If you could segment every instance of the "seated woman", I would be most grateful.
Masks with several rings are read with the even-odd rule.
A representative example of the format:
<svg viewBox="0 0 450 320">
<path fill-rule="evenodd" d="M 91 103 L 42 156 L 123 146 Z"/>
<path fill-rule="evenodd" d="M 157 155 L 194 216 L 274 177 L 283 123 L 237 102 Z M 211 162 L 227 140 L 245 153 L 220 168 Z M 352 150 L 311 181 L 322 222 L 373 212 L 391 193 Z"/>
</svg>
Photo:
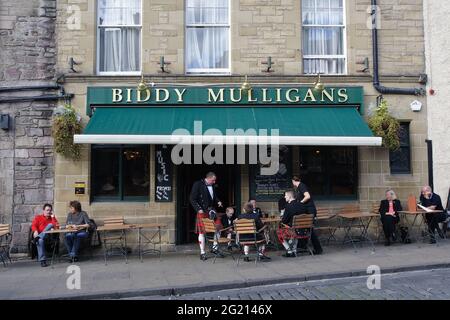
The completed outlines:
<svg viewBox="0 0 450 320">
<path fill-rule="evenodd" d="M 402 210 L 401 202 L 397 199 L 395 192 L 392 190 L 387 190 L 386 193 L 386 199 L 380 202 L 379 212 L 381 216 L 381 221 L 383 225 L 383 229 L 385 236 L 386 242 L 385 240 L 385 245 L 388 246 L 391 244 L 391 239 L 395 241 L 395 225 L 400 221 L 399 217 L 398 212 Z"/>
<path fill-rule="evenodd" d="M 66 222 L 66 228 L 73 228 L 75 232 L 67 233 L 65 237 L 65 241 L 66 247 L 70 257 L 70 261 L 78 262 L 78 254 L 80 246 L 80 240 L 88 237 L 88 229 L 91 223 L 89 218 L 86 212 L 82 211 L 80 202 L 76 201 L 71 201 L 69 205 L 70 212 L 68 214 Z"/>
<path fill-rule="evenodd" d="M 254 212 L 252 203 L 246 203 L 243 209 L 243 213 L 239 215 L 238 219 L 247 219 L 254 220 L 257 231 L 261 229 L 265 226 L 264 225 L 260 218 L 258 213 Z M 260 260 L 265 261 L 271 260 L 271 258 L 265 255 L 265 244 L 259 246 L 259 251 L 258 253 Z M 253 234 L 243 234 L 239 236 L 239 241 L 253 241 L 254 239 Z M 250 247 L 246 245 L 244 247 L 244 255 L 245 253 L 244 261 L 249 262 L 250 260 L 248 256 Z M 257 235 L 257 240 L 261 240 L 264 239 L 264 234 L 260 231 Z"/>
<path fill-rule="evenodd" d="M 233 228 L 234 221 L 236 220 L 236 216 L 233 207 L 227 207 L 225 213 L 220 219 L 221 230 L 222 229 L 227 229 L 223 232 L 223 236 L 227 237 L 229 239 L 228 246 L 228 250 L 232 251 L 232 241 L 235 237 L 234 231 Z"/>
</svg>

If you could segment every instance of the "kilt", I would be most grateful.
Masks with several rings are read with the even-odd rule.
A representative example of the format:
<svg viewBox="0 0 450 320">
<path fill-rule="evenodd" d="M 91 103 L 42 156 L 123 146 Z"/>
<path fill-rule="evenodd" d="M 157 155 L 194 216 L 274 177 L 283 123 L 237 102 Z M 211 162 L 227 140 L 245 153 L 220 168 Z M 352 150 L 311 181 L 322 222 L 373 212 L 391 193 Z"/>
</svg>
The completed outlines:
<svg viewBox="0 0 450 320">
<path fill-rule="evenodd" d="M 209 214 L 207 213 L 197 213 L 196 220 L 196 224 L 195 233 L 198 234 L 204 234 L 204 225 L 202 221 L 203 218 L 209 218 Z"/>
</svg>

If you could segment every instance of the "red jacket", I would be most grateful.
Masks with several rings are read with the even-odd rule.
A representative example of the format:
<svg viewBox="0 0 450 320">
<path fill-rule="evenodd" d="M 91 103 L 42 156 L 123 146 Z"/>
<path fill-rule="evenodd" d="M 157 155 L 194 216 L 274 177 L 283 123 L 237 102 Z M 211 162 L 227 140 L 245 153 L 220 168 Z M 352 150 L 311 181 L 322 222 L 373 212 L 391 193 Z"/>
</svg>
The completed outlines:
<svg viewBox="0 0 450 320">
<path fill-rule="evenodd" d="M 54 228 L 58 228 L 56 227 L 60 225 L 55 217 L 46 217 L 42 214 L 41 214 L 34 217 L 32 224 L 32 232 L 36 231 L 39 233 L 43 232 L 45 228 L 48 224 L 52 223 Z"/>
</svg>

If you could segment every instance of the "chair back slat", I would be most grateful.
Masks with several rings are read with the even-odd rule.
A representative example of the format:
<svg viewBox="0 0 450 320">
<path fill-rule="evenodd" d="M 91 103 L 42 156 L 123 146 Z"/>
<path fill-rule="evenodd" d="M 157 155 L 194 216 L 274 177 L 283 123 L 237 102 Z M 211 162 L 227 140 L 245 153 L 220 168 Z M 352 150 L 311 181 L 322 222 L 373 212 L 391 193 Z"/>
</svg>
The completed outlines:
<svg viewBox="0 0 450 320">
<path fill-rule="evenodd" d="M 0 224 L 0 232 L 10 232 L 10 225 L 8 224 Z"/>
<path fill-rule="evenodd" d="M 256 228 L 254 220 L 250 219 L 238 219 L 236 220 L 235 221 L 235 231 L 238 235 L 239 233 L 243 234 L 252 234 L 256 233 Z"/>
<path fill-rule="evenodd" d="M 204 224 L 204 229 L 206 233 L 215 233 L 216 231 L 216 227 L 213 221 L 214 220 L 212 220 L 208 218 L 202 218 L 203 226 Z"/>
<path fill-rule="evenodd" d="M 122 217 L 114 217 L 112 218 L 105 218 L 104 221 L 104 225 L 106 226 L 123 225 L 124 223 L 124 218 Z"/>
<path fill-rule="evenodd" d="M 331 216 L 330 209 L 326 208 L 317 208 L 316 210 L 317 214 L 316 212 L 316 217 L 320 218 L 323 217 L 327 217 Z"/>
<path fill-rule="evenodd" d="M 292 227 L 296 229 L 299 228 L 312 228 L 314 219 L 313 215 L 309 214 L 304 214 L 300 215 L 294 216 L 293 220 Z"/>
<path fill-rule="evenodd" d="M 359 205 L 353 204 L 349 205 L 347 205 L 343 207 L 342 206 L 341 213 L 356 213 L 361 212 Z"/>
</svg>

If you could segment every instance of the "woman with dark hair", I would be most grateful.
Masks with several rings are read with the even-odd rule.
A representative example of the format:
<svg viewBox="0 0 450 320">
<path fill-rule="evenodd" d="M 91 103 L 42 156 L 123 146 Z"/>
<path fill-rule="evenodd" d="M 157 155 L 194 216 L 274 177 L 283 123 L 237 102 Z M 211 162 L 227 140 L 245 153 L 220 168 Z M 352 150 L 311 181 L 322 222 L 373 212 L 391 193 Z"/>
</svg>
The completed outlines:
<svg viewBox="0 0 450 320">
<path fill-rule="evenodd" d="M 388 246 L 391 244 L 391 238 L 395 241 L 395 225 L 400 221 L 398 212 L 402 210 L 401 202 L 397 199 L 396 193 L 392 190 L 386 190 L 386 199 L 380 202 L 379 212 L 380 214 L 386 241 L 385 240 L 385 245 Z"/>
<path fill-rule="evenodd" d="M 86 212 L 82 210 L 81 205 L 79 201 L 71 201 L 69 204 L 70 213 L 69 211 L 66 222 L 66 228 L 75 230 L 73 231 L 75 232 L 67 233 L 65 237 L 65 242 L 67 250 L 69 254 L 70 261 L 78 262 L 78 253 L 80 245 L 80 240 L 88 237 L 88 229 L 91 223 L 89 218 Z"/>
</svg>

